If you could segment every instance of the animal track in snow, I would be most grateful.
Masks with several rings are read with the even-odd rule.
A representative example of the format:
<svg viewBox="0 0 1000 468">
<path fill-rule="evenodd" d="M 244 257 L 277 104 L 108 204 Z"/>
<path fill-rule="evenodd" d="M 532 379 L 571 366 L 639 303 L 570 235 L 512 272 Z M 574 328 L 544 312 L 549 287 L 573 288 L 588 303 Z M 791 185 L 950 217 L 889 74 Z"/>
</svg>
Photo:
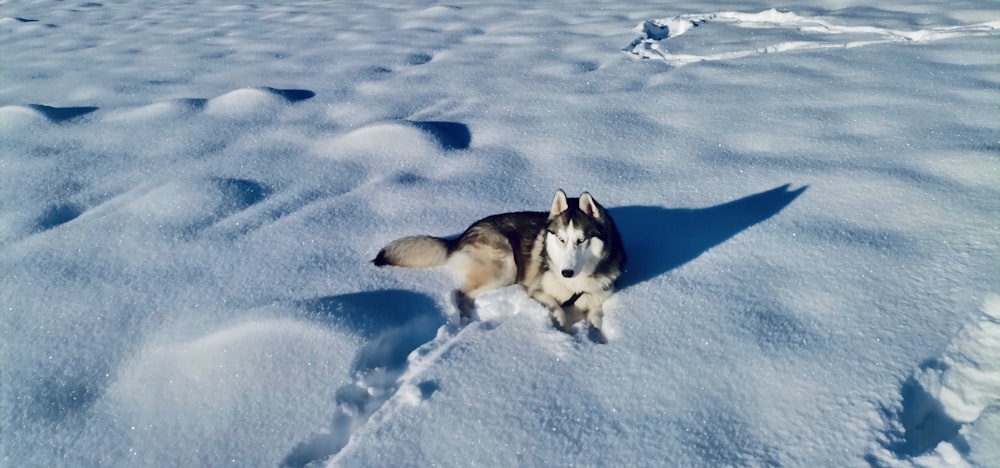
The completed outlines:
<svg viewBox="0 0 1000 468">
<path fill-rule="evenodd" d="M 995 409 L 1000 408 L 1000 295 L 986 298 L 980 316 L 961 330 L 941 356 L 926 361 L 902 384 L 900 407 L 883 409 L 888 428 L 880 450 L 869 456 L 874 465 L 886 465 L 886 458 L 905 459 L 924 456 L 937 456 L 947 459 L 955 452 L 967 454 L 970 450 L 964 426 L 973 425 L 996 415 Z"/>
<path fill-rule="evenodd" d="M 432 56 L 428 54 L 422 53 L 416 53 L 410 55 L 406 57 L 405 62 L 408 65 L 422 65 L 427 63 L 432 60 Z"/>
<path fill-rule="evenodd" d="M 229 201 L 228 205 L 233 211 L 237 211 L 245 209 L 261 201 L 269 195 L 271 190 L 261 184 L 251 180 L 239 179 L 233 179 L 214 179 L 215 184 L 223 194 L 225 199 Z"/>
<path fill-rule="evenodd" d="M 45 231 L 66 223 L 78 217 L 82 214 L 83 210 L 77 206 L 72 204 L 63 203 L 51 205 L 38 220 L 36 224 L 36 232 Z"/>
<path fill-rule="evenodd" d="M 485 294 L 477 306 L 480 320 L 463 327 L 448 321 L 429 297 L 405 290 L 388 290 L 347 294 L 302 301 L 298 305 L 318 319 L 365 339 L 365 343 L 357 353 L 351 366 L 356 382 L 340 387 L 336 393 L 338 407 L 327 431 L 317 433 L 294 447 L 282 462 L 282 466 L 291 467 L 313 466 L 323 460 L 335 466 L 340 457 L 347 456 L 361 443 L 354 435 L 381 426 L 407 408 L 417 406 L 430 399 L 441 389 L 441 383 L 425 375 L 454 349 L 480 333 L 490 333 L 513 316 L 522 315 L 535 324 L 537 328 L 564 346 L 571 342 L 592 341 L 589 337 L 571 337 L 547 327 L 550 321 L 547 310 L 514 286 Z"/>
<path fill-rule="evenodd" d="M 842 18 L 800 15 L 794 12 L 771 9 L 756 13 L 726 11 L 713 13 L 689 14 L 641 22 L 634 30 L 641 35 L 622 50 L 638 58 L 662 60 L 674 66 L 679 66 L 706 61 L 732 60 L 751 56 L 800 50 L 850 48 L 889 43 L 928 42 L 967 36 L 980 36 L 994 34 L 1000 27 L 1000 22 L 994 21 L 969 25 L 936 27 L 908 30 L 862 25 L 845 25 Z M 696 29 L 698 38 L 688 41 L 678 38 Z M 749 39 L 745 33 L 736 34 L 731 28 L 751 30 Z M 705 39 L 704 34 L 713 34 L 716 40 Z M 796 36 L 798 40 L 789 40 L 789 36 Z"/>
<path fill-rule="evenodd" d="M 309 439 L 295 446 L 282 462 L 282 466 L 297 467 L 309 465 L 334 455 L 347 445 L 353 432 L 366 423 L 371 416 L 392 398 L 401 398 L 415 405 L 431 397 L 438 388 L 437 382 L 425 380 L 418 383 L 411 383 L 403 378 L 410 373 L 410 353 L 429 343 L 439 341 L 445 320 L 431 299 L 421 294 L 402 290 L 384 290 L 380 291 L 354 293 L 302 301 L 299 306 L 318 319 L 329 323 L 335 327 L 365 337 L 365 343 L 355 355 L 351 368 L 357 381 L 340 387 L 336 392 L 337 408 L 327 431 L 314 434 Z"/>
</svg>

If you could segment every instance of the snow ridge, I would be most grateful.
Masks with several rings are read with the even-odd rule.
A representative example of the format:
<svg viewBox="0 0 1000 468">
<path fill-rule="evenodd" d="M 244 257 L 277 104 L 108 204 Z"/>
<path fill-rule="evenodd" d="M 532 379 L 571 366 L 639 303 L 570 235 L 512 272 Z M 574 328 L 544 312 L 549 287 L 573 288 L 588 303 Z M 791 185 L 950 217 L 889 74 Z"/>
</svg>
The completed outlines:
<svg viewBox="0 0 1000 468">
<path fill-rule="evenodd" d="M 774 8 L 756 13 L 726 11 L 711 13 L 687 14 L 645 21 L 637 25 L 634 30 L 641 34 L 623 50 L 638 58 L 661 60 L 677 67 L 697 62 L 731 60 L 758 55 L 803 50 L 850 48 L 889 43 L 926 42 L 969 36 L 994 34 L 1000 27 L 1000 22 L 996 21 L 967 25 L 936 27 L 908 30 L 862 25 L 858 26 L 846 25 L 841 18 L 801 15 L 791 11 L 780 11 Z M 749 40 L 739 37 L 737 49 L 711 53 L 727 45 L 719 36 L 709 44 L 700 44 L 696 53 L 684 53 L 686 44 L 678 44 L 677 38 L 696 28 L 710 25 L 714 35 L 725 37 L 721 25 L 737 28 L 754 30 Z M 767 35 L 768 30 L 785 30 L 781 38 L 794 35 L 802 36 L 802 40 L 755 44 L 754 39 Z"/>
</svg>

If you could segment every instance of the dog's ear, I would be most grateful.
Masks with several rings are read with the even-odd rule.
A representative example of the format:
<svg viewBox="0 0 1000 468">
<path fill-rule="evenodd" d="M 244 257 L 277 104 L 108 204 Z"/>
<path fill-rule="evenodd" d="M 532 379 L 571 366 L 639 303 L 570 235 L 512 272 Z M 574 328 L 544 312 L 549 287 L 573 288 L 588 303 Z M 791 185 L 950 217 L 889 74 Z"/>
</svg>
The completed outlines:
<svg viewBox="0 0 1000 468">
<path fill-rule="evenodd" d="M 549 215 L 550 218 L 554 217 L 568 210 L 569 209 L 567 198 L 565 193 L 562 189 L 558 189 L 553 200 Z"/>
<path fill-rule="evenodd" d="M 596 202 L 588 192 L 583 192 L 579 198 L 579 207 L 582 212 L 595 219 L 600 219 L 600 211 Z"/>
</svg>

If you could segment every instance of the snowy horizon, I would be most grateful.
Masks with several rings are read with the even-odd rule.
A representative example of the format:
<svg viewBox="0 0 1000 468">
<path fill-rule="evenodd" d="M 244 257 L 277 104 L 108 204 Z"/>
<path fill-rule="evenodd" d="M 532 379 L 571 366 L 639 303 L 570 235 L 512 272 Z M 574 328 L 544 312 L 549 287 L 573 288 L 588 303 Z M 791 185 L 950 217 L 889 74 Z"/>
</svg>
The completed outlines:
<svg viewBox="0 0 1000 468">
<path fill-rule="evenodd" d="M 990 467 L 1000 460 L 1000 65 L 1000 10 L 990 1 L 934 4 L 891 1 L 876 8 L 861 2 L 547 2 L 256 2 L 170 1 L 149 5 L 115 2 L 0 0 L 0 368 L 0 466 L 959 466 Z M 605 304 L 605 345 L 553 329 L 547 311 L 516 286 L 490 292 L 477 301 L 478 320 L 462 327 L 451 294 L 456 282 L 445 271 L 376 268 L 369 262 L 386 242 L 411 234 L 454 235 L 485 215 L 515 211 L 545 211 L 559 187 L 572 196 L 588 190 L 609 211 L 621 231 L 629 260 L 615 295 Z"/>
</svg>

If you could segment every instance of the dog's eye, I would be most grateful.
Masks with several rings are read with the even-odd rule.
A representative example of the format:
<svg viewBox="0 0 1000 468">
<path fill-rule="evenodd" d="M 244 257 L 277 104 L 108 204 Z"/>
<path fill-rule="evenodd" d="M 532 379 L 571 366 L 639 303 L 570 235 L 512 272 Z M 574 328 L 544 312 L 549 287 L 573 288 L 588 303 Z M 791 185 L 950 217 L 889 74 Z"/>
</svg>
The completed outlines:
<svg viewBox="0 0 1000 468">
<path fill-rule="evenodd" d="M 578 239 L 576 242 L 577 245 L 582 245 L 584 243 L 585 239 Z"/>
</svg>

